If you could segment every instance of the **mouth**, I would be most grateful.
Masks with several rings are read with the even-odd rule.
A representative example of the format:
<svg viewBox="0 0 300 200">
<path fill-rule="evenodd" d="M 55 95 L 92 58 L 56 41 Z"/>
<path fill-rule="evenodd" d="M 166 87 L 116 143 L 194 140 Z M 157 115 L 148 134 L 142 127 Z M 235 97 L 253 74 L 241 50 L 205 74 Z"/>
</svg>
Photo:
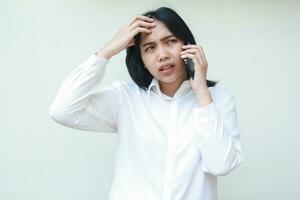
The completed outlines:
<svg viewBox="0 0 300 200">
<path fill-rule="evenodd" d="M 165 65 L 159 68 L 159 71 L 165 71 L 170 69 L 176 66 L 173 64 L 168 64 L 166 65 Z"/>
<path fill-rule="evenodd" d="M 169 65 L 165 65 L 159 68 L 159 70 L 163 75 L 167 75 L 171 74 L 174 70 L 175 69 L 175 65 L 173 64 L 167 64 Z"/>
</svg>

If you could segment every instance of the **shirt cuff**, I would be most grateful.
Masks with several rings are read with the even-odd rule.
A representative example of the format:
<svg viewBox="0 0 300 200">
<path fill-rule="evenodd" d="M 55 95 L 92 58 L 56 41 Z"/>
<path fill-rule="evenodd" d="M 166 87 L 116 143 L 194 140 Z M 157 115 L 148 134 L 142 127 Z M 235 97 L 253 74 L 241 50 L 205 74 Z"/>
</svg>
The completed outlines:
<svg viewBox="0 0 300 200">
<path fill-rule="evenodd" d="M 203 107 L 198 107 L 193 110 L 194 119 L 196 124 L 201 125 L 207 124 L 211 122 L 217 118 L 217 110 L 215 105 L 214 102 L 211 102 L 211 103 Z"/>
<path fill-rule="evenodd" d="M 86 60 L 84 64 L 86 68 L 93 71 L 98 72 L 104 73 L 106 67 L 105 67 L 109 61 L 109 59 L 105 58 L 95 54 L 94 52 L 93 54 L 89 56 Z"/>
<path fill-rule="evenodd" d="M 212 134 L 214 134 L 211 130 L 210 132 L 211 128 L 210 123 L 217 119 L 218 115 L 216 107 L 214 103 L 214 102 L 211 103 L 203 107 L 199 107 L 194 109 L 193 112 L 194 125 L 196 133 L 197 133 L 198 141 L 198 146 L 201 150 L 202 149 L 206 146 L 209 141 L 213 136 Z"/>
<path fill-rule="evenodd" d="M 107 62 L 110 60 L 102 56 L 96 54 L 96 52 L 92 54 L 89 58 L 89 59 L 98 60 L 102 60 Z"/>
</svg>

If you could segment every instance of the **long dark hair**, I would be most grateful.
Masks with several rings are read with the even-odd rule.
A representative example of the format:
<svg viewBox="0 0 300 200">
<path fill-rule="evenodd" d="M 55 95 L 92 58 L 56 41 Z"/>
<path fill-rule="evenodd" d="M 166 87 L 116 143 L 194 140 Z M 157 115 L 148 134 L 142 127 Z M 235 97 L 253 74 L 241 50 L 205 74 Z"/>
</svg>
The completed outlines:
<svg viewBox="0 0 300 200">
<path fill-rule="evenodd" d="M 151 10 L 144 13 L 142 15 L 150 17 L 160 21 L 178 38 L 182 40 L 184 43 L 197 44 L 192 33 L 186 24 L 183 20 L 175 11 L 170 8 L 166 7 L 161 7 L 155 10 Z M 126 63 L 128 71 L 131 77 L 136 84 L 141 88 L 147 90 L 151 82 L 153 77 L 150 73 L 144 66 L 144 64 L 142 60 L 140 51 L 141 33 L 134 36 L 135 41 L 135 45 L 131 46 L 126 49 Z M 206 80 L 207 86 L 212 87 L 216 85 L 217 81 Z M 190 77 L 188 73 L 188 80 Z"/>
</svg>

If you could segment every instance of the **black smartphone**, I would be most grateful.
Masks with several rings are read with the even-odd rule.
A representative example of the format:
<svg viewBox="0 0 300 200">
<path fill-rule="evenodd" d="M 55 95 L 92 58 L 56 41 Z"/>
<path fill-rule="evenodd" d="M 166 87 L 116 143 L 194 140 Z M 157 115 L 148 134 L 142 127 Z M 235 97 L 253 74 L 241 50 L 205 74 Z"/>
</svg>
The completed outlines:
<svg viewBox="0 0 300 200">
<path fill-rule="evenodd" d="M 194 78 L 194 71 L 195 73 L 194 65 L 192 59 L 188 58 L 184 58 L 183 60 L 185 64 L 187 71 L 187 72 L 190 78 L 191 76 L 193 80 Z M 189 44 L 190 43 L 185 43 L 185 45 Z"/>
<path fill-rule="evenodd" d="M 191 76 L 192 78 L 193 80 L 194 78 L 194 70 L 195 72 L 194 65 L 192 59 L 188 58 L 184 58 L 183 60 L 186 66 L 187 72 L 190 78 Z"/>
</svg>

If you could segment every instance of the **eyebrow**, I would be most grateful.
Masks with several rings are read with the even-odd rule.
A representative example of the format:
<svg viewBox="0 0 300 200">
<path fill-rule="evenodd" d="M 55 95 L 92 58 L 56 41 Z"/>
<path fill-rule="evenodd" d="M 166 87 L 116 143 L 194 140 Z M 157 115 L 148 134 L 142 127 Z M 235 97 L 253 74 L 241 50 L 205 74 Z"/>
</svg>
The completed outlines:
<svg viewBox="0 0 300 200">
<path fill-rule="evenodd" d="M 176 37 L 172 34 L 170 35 L 168 35 L 162 38 L 161 39 L 161 40 L 165 40 L 171 37 Z M 145 43 L 141 46 L 144 47 L 145 47 L 145 46 L 153 44 L 155 42 L 149 42 Z"/>
</svg>

